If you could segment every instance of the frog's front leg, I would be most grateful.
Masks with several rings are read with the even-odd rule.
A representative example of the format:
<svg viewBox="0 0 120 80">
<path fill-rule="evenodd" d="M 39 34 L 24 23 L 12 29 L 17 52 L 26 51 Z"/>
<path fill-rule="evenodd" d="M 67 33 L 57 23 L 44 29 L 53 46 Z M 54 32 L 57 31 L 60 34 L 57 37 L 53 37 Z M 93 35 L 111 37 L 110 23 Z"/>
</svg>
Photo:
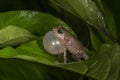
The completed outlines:
<svg viewBox="0 0 120 80">
<path fill-rule="evenodd" d="M 64 63 L 67 63 L 67 51 L 66 46 L 64 46 L 64 50 L 63 57 Z"/>
</svg>

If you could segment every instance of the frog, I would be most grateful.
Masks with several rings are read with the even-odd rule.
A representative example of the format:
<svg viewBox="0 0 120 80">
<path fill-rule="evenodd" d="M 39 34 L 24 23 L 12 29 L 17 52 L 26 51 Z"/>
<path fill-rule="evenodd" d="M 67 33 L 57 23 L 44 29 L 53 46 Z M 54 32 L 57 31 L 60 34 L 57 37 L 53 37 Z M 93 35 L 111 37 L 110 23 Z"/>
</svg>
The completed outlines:
<svg viewBox="0 0 120 80">
<path fill-rule="evenodd" d="M 89 58 L 89 57 L 86 52 L 85 49 L 85 48 L 79 39 L 66 29 L 60 25 L 59 25 L 55 27 L 54 27 L 51 32 L 52 32 L 52 33 L 59 43 L 60 44 L 59 49 L 60 47 L 60 53 L 59 52 L 58 50 L 58 54 L 60 54 L 61 53 L 62 54 L 63 52 L 63 57 L 64 63 L 67 63 L 67 50 L 71 53 L 73 58 L 80 61 L 81 57 L 86 60 L 90 59 Z"/>
</svg>

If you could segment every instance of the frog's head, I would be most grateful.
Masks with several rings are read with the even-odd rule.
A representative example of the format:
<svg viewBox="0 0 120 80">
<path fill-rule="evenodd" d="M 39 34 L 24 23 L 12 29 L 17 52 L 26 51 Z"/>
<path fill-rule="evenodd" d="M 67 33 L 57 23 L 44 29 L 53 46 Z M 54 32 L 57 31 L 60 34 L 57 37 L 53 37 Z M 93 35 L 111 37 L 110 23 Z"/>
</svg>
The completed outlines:
<svg viewBox="0 0 120 80">
<path fill-rule="evenodd" d="M 60 26 L 58 26 L 54 28 L 53 28 L 52 32 L 53 31 L 56 37 L 62 40 L 64 40 L 66 36 L 66 29 L 59 25 Z"/>
</svg>

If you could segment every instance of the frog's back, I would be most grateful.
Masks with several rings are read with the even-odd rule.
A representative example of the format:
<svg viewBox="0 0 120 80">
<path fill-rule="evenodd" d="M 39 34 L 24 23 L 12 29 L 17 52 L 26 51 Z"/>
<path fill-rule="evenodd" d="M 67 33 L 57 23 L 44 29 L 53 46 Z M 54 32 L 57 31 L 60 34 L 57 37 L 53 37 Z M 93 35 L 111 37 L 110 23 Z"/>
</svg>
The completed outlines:
<svg viewBox="0 0 120 80">
<path fill-rule="evenodd" d="M 71 37 L 68 42 L 67 44 L 67 48 L 72 54 L 77 56 L 78 57 L 83 57 L 84 59 L 88 59 L 88 56 L 87 55 L 84 47 L 80 41 L 74 37 Z"/>
</svg>

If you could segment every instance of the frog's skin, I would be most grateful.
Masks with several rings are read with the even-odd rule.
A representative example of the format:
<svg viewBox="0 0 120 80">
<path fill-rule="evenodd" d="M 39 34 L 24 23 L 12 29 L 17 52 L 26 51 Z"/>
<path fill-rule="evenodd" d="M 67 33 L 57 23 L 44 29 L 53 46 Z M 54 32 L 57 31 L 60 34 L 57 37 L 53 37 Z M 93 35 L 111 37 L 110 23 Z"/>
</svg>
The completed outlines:
<svg viewBox="0 0 120 80">
<path fill-rule="evenodd" d="M 75 59 L 76 57 L 77 60 L 81 59 L 79 58 L 82 57 L 86 60 L 89 58 L 88 55 L 87 55 L 84 47 L 80 41 L 68 31 L 64 28 L 62 26 L 58 26 L 54 28 L 52 29 L 54 30 L 52 30 L 57 38 L 61 41 L 62 44 L 64 44 L 64 63 L 68 62 L 67 61 L 66 56 L 66 50 L 70 51 L 73 55 Z"/>
</svg>

